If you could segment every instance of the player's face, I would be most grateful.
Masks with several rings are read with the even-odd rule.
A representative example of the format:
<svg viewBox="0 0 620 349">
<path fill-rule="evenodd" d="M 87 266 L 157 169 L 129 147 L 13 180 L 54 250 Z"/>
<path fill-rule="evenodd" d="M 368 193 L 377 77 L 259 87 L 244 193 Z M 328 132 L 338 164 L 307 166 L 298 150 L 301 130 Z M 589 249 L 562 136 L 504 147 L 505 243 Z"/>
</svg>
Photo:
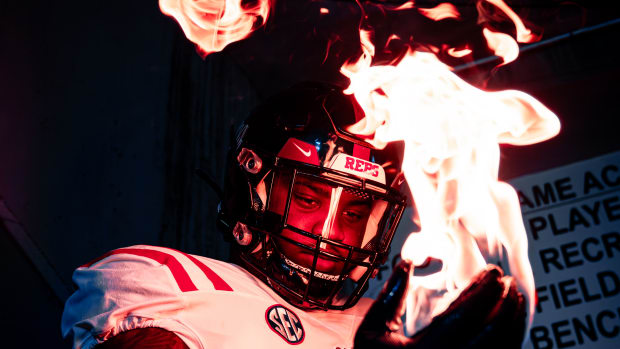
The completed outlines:
<svg viewBox="0 0 620 349">
<path fill-rule="evenodd" d="M 337 188 L 325 183 L 314 180 L 309 177 L 297 176 L 293 188 L 287 223 L 297 228 L 315 235 L 320 235 L 331 240 L 357 247 L 361 247 L 372 204 L 370 199 L 366 199 L 343 190 L 338 192 Z M 314 256 L 311 250 L 302 248 L 284 240 L 279 239 L 278 246 L 286 256 L 297 264 L 311 268 Z M 290 183 L 288 179 L 280 177 L 275 180 L 270 206 L 270 210 L 282 214 L 286 205 L 286 201 Z M 340 274 L 344 262 L 326 257 L 320 257 L 317 262 L 317 270 L 329 274 Z M 310 246 L 316 245 L 316 240 L 285 228 L 282 235 L 297 242 Z M 347 256 L 348 250 L 324 243 L 321 247 L 323 251 L 343 257 Z"/>
</svg>

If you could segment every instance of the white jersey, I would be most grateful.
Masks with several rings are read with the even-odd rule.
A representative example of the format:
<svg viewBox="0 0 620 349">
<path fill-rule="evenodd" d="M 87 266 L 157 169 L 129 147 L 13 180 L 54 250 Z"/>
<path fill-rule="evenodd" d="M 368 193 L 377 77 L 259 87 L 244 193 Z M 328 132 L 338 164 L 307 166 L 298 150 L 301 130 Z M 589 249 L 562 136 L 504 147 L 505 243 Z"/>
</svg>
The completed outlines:
<svg viewBox="0 0 620 349">
<path fill-rule="evenodd" d="M 258 279 L 239 266 L 203 257 L 190 255 L 168 248 L 141 245 L 115 250 L 92 262 L 79 268 L 74 272 L 73 279 L 78 289 L 66 302 L 62 320 L 63 336 L 73 335 L 74 348 L 90 348 L 121 332 L 136 328 L 157 327 L 173 332 L 182 339 L 189 348 L 291 348 L 349 349 L 353 347 L 353 337 L 358 326 L 372 301 L 363 297 L 357 305 L 344 311 L 303 311 L 290 305 Z"/>
</svg>

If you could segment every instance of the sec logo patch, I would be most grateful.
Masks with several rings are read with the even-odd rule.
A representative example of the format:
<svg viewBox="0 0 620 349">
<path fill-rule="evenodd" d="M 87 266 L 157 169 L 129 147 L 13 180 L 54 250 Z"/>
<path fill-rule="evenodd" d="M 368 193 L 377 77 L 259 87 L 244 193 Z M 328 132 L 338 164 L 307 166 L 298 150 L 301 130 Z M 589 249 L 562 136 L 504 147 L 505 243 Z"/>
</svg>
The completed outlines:
<svg viewBox="0 0 620 349">
<path fill-rule="evenodd" d="M 305 337 L 305 333 L 299 317 L 291 310 L 279 304 L 270 306 L 266 311 L 265 318 L 267 323 L 271 330 L 272 330 L 288 343 L 294 345 L 302 343 Z"/>
</svg>

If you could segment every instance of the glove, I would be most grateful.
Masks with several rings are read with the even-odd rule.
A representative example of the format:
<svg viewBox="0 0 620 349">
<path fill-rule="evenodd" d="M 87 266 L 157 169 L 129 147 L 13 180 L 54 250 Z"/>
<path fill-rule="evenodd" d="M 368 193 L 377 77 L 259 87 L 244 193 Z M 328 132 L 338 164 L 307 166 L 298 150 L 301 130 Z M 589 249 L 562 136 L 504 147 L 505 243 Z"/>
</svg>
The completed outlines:
<svg viewBox="0 0 620 349">
<path fill-rule="evenodd" d="M 521 348 L 524 336 L 526 320 L 525 301 L 523 295 L 518 292 L 514 278 L 503 275 L 502 270 L 496 266 L 489 266 L 475 277 L 471 283 L 445 311 L 434 318 L 430 324 L 412 337 L 408 337 L 402 334 L 402 324 L 401 317 L 404 313 L 409 278 L 413 269 L 412 262 L 403 260 L 397 265 L 382 291 L 371 307 L 357 330 L 354 342 L 354 349 L 406 348 L 411 349 L 444 348 Z"/>
</svg>

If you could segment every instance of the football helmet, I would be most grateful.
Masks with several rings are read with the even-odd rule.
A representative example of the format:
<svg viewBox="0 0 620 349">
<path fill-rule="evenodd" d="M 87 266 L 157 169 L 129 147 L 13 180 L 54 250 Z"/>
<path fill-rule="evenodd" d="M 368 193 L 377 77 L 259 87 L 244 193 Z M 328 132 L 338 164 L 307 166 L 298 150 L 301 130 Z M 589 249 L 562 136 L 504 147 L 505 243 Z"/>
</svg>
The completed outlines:
<svg viewBox="0 0 620 349">
<path fill-rule="evenodd" d="M 293 87 L 271 98 L 254 110 L 238 131 L 231 147 L 223 200 L 220 204 L 218 218 L 234 248 L 234 254 L 245 268 L 263 281 L 290 303 L 303 309 L 345 309 L 355 305 L 366 289 L 369 278 L 374 277 L 380 265 L 386 261 L 390 244 L 406 204 L 406 197 L 403 193 L 404 182 L 401 167 L 404 144 L 391 142 L 383 149 L 376 149 L 361 137 L 347 132 L 346 127 L 365 117 L 363 111 L 352 96 L 345 95 L 340 88 L 320 83 L 304 83 Z"/>
</svg>

